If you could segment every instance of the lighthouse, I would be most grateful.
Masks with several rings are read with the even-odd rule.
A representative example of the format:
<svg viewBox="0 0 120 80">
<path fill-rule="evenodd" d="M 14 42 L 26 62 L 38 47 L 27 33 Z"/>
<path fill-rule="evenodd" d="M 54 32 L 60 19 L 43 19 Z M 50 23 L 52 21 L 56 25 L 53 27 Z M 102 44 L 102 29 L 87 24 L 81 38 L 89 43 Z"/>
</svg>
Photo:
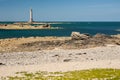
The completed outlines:
<svg viewBox="0 0 120 80">
<path fill-rule="evenodd" d="M 31 8 L 30 11 L 30 18 L 29 22 L 32 23 L 33 21 L 33 12 Z"/>
</svg>

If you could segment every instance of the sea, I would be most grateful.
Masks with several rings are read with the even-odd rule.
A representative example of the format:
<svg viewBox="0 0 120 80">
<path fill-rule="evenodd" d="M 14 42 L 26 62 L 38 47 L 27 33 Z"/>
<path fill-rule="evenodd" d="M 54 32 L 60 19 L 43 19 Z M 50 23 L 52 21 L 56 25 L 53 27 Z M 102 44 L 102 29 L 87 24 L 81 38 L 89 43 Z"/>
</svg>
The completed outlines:
<svg viewBox="0 0 120 80">
<path fill-rule="evenodd" d="M 79 32 L 82 33 L 89 33 L 90 35 L 94 35 L 98 33 L 109 35 L 113 35 L 120 34 L 120 22 L 44 22 L 49 24 L 50 23 L 52 27 L 59 27 L 62 29 L 44 29 L 28 30 L 8 30 L 0 29 L 0 39 L 10 38 L 14 38 L 29 37 L 39 37 L 52 36 L 61 37 L 66 36 L 64 37 L 69 36 L 70 36 L 73 31 Z M 16 22 L 14 22 L 0 22 L 0 24 L 12 24 Z"/>
</svg>

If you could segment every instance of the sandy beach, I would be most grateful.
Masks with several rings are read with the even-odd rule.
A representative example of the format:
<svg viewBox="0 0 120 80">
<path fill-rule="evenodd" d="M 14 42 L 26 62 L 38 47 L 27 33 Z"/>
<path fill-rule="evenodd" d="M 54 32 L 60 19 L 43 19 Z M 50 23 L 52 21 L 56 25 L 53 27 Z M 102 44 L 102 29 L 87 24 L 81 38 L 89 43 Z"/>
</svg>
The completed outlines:
<svg viewBox="0 0 120 80">
<path fill-rule="evenodd" d="M 1 62 L 4 64 L 0 66 L 0 77 L 11 76 L 15 76 L 16 74 L 14 73 L 24 71 L 30 72 L 43 71 L 54 72 L 61 71 L 65 72 L 66 71 L 83 70 L 89 69 L 102 68 L 107 68 L 120 69 L 120 46 L 114 45 L 107 45 L 104 47 L 98 47 L 86 49 L 69 50 L 59 49 L 58 48 L 51 50 L 44 50 L 29 52 L 23 52 L 5 53 L 0 53 L 0 62 Z"/>
</svg>

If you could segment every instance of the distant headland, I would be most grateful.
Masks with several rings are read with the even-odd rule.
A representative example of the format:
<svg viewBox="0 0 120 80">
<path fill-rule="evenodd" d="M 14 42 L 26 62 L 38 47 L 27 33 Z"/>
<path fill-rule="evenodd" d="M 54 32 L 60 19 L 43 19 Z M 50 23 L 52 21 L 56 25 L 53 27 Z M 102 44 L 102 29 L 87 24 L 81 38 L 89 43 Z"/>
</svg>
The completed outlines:
<svg viewBox="0 0 120 80">
<path fill-rule="evenodd" d="M 49 25 L 54 23 L 45 23 L 41 22 L 43 23 L 39 22 L 35 22 L 33 19 L 33 12 L 31 8 L 30 10 L 30 14 L 29 21 L 27 22 L 16 22 L 12 24 L 0 24 L 0 29 L 61 29 L 57 27 L 51 27 L 51 25 Z"/>
</svg>

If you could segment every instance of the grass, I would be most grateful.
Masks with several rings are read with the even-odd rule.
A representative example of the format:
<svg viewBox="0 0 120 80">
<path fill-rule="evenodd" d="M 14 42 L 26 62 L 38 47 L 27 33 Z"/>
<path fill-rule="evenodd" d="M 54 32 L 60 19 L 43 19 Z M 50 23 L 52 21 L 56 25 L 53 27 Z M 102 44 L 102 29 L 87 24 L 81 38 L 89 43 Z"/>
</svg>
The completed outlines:
<svg viewBox="0 0 120 80">
<path fill-rule="evenodd" d="M 120 69 L 93 69 L 91 70 L 85 70 L 77 71 L 61 72 L 38 72 L 34 73 L 22 72 L 18 72 L 15 74 L 19 74 L 22 76 L 16 76 L 12 77 L 2 78 L 2 80 L 120 80 Z"/>
</svg>

